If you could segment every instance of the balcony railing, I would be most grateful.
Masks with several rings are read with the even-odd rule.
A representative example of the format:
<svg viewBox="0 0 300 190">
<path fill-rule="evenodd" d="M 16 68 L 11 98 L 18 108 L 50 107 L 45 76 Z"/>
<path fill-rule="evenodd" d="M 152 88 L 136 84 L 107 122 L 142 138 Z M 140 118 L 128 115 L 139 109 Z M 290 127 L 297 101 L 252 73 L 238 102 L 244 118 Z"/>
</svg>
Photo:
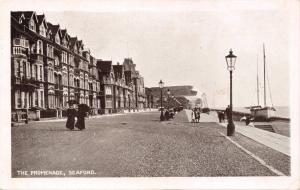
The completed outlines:
<svg viewBox="0 0 300 190">
<path fill-rule="evenodd" d="M 55 84 L 55 90 L 58 90 L 62 91 L 63 90 L 63 86 L 59 84 Z"/>
<path fill-rule="evenodd" d="M 24 39 L 19 38 L 15 38 L 14 40 L 13 38 L 13 46 L 20 46 L 24 48 L 29 48 L 29 41 Z"/>
<path fill-rule="evenodd" d="M 15 46 L 17 47 L 13 47 L 13 52 L 11 52 L 15 55 L 20 55 L 27 56 L 28 54 L 28 49 L 25 48 L 20 46 Z"/>
<path fill-rule="evenodd" d="M 13 84 L 20 85 L 28 85 L 32 87 L 38 88 L 39 87 L 38 83 L 40 82 L 36 80 L 36 79 L 32 77 L 28 77 L 22 76 L 24 77 L 19 77 L 15 76 L 14 78 L 13 76 Z"/>
<path fill-rule="evenodd" d="M 34 54 L 36 53 L 32 54 L 31 53 L 30 58 L 33 60 L 43 61 L 43 56 L 39 54 Z"/>
</svg>

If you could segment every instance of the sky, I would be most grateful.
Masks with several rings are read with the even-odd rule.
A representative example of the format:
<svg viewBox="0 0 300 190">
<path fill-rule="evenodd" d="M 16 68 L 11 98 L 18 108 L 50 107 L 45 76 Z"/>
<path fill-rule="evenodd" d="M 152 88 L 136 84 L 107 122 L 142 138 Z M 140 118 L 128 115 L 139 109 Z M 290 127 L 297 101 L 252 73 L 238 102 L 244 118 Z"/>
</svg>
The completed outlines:
<svg viewBox="0 0 300 190">
<path fill-rule="evenodd" d="M 144 1 L 144 3 L 111 4 L 106 3 L 99 9 L 80 9 L 66 11 L 38 10 L 37 14 L 45 13 L 46 20 L 54 24 L 59 24 L 62 29 L 66 28 L 69 34 L 83 40 L 85 47 L 91 50 L 92 55 L 99 59 L 112 60 L 114 64 L 118 62 L 122 63 L 125 57 L 131 57 L 144 79 L 145 87 L 157 87 L 160 80 L 164 82 L 165 86 L 184 85 L 193 85 L 198 91 L 198 96 L 205 92 L 210 107 L 224 107 L 229 104 L 229 73 L 226 66 L 225 56 L 229 53 L 230 47 L 237 58 L 236 67 L 233 73 L 233 106 L 245 106 L 256 105 L 256 87 L 257 65 L 258 63 L 258 73 L 260 80 L 260 102 L 263 102 L 263 42 L 266 48 L 266 58 L 269 88 L 267 92 L 267 104 L 271 105 L 269 89 L 271 90 L 272 102 L 274 106 L 289 106 L 289 50 L 291 42 L 289 36 L 290 24 L 288 10 L 284 1 L 261 1 L 259 5 L 246 1 L 175 1 L 171 4 L 167 1 Z"/>
</svg>

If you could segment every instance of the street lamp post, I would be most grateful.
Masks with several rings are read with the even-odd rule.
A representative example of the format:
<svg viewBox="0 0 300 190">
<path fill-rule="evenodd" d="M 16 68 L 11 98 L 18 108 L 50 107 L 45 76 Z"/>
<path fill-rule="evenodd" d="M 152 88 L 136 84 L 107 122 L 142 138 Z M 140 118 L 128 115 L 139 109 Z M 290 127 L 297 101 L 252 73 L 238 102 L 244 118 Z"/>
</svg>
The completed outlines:
<svg viewBox="0 0 300 190">
<path fill-rule="evenodd" d="M 235 132 L 235 127 L 232 116 L 232 73 L 235 68 L 235 64 L 237 56 L 234 55 L 232 49 L 230 49 L 229 54 L 230 55 L 225 56 L 226 61 L 227 65 L 227 69 L 229 70 L 230 74 L 230 106 L 228 122 L 227 129 L 227 136 L 233 136 Z"/>
<path fill-rule="evenodd" d="M 161 79 L 159 83 L 159 87 L 161 90 L 161 99 L 160 97 L 161 101 L 161 110 L 160 121 L 164 121 L 163 107 L 162 109 L 163 106 L 162 105 L 162 96 L 163 98 L 162 93 L 164 85 L 164 84 Z"/>
</svg>

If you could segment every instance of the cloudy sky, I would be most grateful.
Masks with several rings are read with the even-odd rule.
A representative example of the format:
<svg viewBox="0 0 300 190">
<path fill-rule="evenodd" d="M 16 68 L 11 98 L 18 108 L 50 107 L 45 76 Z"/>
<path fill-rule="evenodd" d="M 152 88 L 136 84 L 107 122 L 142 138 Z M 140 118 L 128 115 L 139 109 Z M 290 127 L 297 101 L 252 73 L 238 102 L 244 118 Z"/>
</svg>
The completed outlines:
<svg viewBox="0 0 300 190">
<path fill-rule="evenodd" d="M 113 60 L 114 63 L 123 62 L 124 57 L 131 57 L 136 64 L 137 68 L 144 77 L 146 87 L 152 87 L 157 86 L 160 79 L 164 81 L 166 86 L 170 85 L 192 85 L 199 90 L 199 95 L 206 92 L 209 106 L 226 106 L 229 102 L 229 73 L 226 67 L 225 57 L 231 47 L 237 56 L 236 69 L 233 74 L 233 92 L 234 106 L 247 106 L 256 104 L 256 78 L 257 62 L 259 66 L 259 76 L 261 80 L 261 95 L 263 90 L 263 43 L 265 43 L 267 68 L 270 87 L 272 94 L 273 104 L 277 106 L 289 104 L 289 51 L 290 45 L 289 36 L 290 24 L 286 1 L 263 1 L 259 4 L 255 1 L 172 1 L 143 1 L 143 3 L 134 3 L 116 4 L 104 3 L 96 9 L 90 5 L 86 8 L 64 11 L 56 11 L 47 9 L 36 11 L 40 14 L 44 12 L 48 21 L 67 29 L 69 34 L 83 40 L 85 47 L 90 49 L 95 58 Z M 270 104 L 270 97 L 268 91 L 268 104 Z"/>
</svg>

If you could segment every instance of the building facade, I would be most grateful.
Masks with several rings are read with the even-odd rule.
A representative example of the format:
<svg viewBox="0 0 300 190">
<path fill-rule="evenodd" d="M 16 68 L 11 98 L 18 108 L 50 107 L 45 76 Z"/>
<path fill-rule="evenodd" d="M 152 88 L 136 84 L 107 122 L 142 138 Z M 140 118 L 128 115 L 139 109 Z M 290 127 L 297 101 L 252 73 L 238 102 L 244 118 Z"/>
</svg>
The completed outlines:
<svg viewBox="0 0 300 190">
<path fill-rule="evenodd" d="M 38 15 L 33 11 L 24 11 L 20 12 L 11 12 L 11 90 L 12 120 L 17 121 L 22 120 L 25 113 L 31 119 L 37 119 L 48 117 L 65 117 L 69 100 L 74 100 L 82 104 L 87 104 L 90 108 L 90 114 L 116 113 L 121 111 L 134 109 L 140 105 L 136 104 L 140 94 L 144 91 L 143 82 L 134 80 L 135 75 L 126 76 L 126 72 L 125 65 L 112 65 L 112 61 L 105 61 L 99 60 L 92 56 L 90 51 L 84 47 L 83 41 L 69 35 L 66 29 L 61 29 L 59 25 L 54 25 L 46 20 L 45 15 Z"/>
</svg>

